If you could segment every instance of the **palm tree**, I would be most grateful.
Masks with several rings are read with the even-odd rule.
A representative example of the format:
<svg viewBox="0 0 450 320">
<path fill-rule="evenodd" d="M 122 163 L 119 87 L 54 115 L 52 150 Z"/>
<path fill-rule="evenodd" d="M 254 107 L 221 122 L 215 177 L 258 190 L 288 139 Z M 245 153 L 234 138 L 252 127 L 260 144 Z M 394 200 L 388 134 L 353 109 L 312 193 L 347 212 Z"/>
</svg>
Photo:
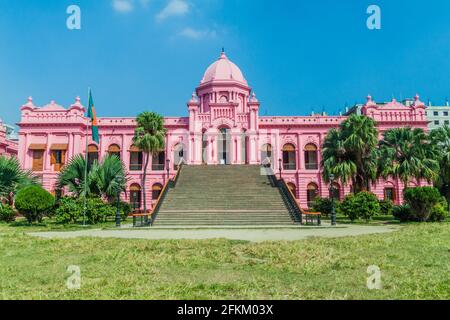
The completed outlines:
<svg viewBox="0 0 450 320">
<path fill-rule="evenodd" d="M 144 112 L 139 114 L 136 119 L 137 125 L 133 139 L 133 143 L 146 154 L 144 168 L 142 179 L 143 198 L 144 212 L 147 212 L 146 193 L 146 189 L 145 185 L 146 179 L 147 169 L 150 157 L 159 152 L 164 150 L 166 130 L 164 127 L 164 120 L 162 116 L 153 112 Z"/>
<path fill-rule="evenodd" d="M 12 205 L 13 199 L 13 195 L 21 188 L 27 185 L 32 184 L 38 184 L 38 177 L 33 174 L 31 170 L 22 170 L 19 162 L 17 158 L 13 157 L 0 156 L 0 200 L 1 202 L 5 201 Z"/>
<path fill-rule="evenodd" d="M 323 169 L 323 179 L 328 182 L 331 173 L 344 184 L 352 183 L 354 193 L 369 190 L 370 183 L 376 181 L 377 164 L 378 152 L 376 147 L 378 142 L 378 132 L 373 119 L 365 116 L 356 115 L 352 115 L 342 122 L 338 129 L 333 128 L 328 133 L 323 144 L 321 165 Z"/>
<path fill-rule="evenodd" d="M 380 155 L 378 175 L 384 178 L 391 177 L 400 179 L 406 187 L 411 179 L 417 179 L 415 180 L 425 179 L 430 183 L 436 180 L 438 176 L 439 166 L 434 149 L 431 144 L 427 135 L 422 129 L 418 128 L 412 129 L 408 127 L 389 129 L 383 134 L 384 138 L 380 143 Z"/>
<path fill-rule="evenodd" d="M 125 192 L 127 179 L 125 166 L 121 160 L 115 155 L 106 155 L 100 163 L 96 161 L 88 167 L 86 192 L 88 197 L 90 195 L 106 197 L 111 203 L 118 192 Z M 85 191 L 85 157 L 80 154 L 72 158 L 68 163 L 61 171 L 58 175 L 58 180 L 57 185 L 59 189 L 67 187 L 69 191 L 78 197 L 83 195 Z"/>
<path fill-rule="evenodd" d="M 430 141 L 439 162 L 440 172 L 439 170 L 439 175 L 436 181 L 436 187 L 438 187 L 443 195 L 446 197 L 450 205 L 450 126 L 445 126 L 432 130 L 430 133 Z"/>
</svg>

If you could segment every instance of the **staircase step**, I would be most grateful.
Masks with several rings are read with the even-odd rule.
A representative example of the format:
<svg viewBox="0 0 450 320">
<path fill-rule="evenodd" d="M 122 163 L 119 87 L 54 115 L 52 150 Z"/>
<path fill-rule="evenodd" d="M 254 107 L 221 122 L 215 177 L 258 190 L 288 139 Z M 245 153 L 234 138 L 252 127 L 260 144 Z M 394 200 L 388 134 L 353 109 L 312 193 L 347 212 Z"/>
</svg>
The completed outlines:
<svg viewBox="0 0 450 320">
<path fill-rule="evenodd" d="M 262 175 L 260 167 L 255 165 L 202 166 L 183 166 L 175 187 L 169 189 L 157 213 L 154 223 L 156 225 L 262 225 L 294 224 L 278 187 L 273 187 L 267 175 Z"/>
</svg>

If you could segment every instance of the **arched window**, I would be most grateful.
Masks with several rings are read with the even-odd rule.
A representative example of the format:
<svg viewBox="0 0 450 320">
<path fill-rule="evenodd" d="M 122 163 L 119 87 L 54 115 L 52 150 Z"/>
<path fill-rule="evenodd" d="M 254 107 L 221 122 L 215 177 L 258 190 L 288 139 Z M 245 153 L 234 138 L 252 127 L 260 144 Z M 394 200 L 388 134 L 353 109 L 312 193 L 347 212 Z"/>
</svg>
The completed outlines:
<svg viewBox="0 0 450 320">
<path fill-rule="evenodd" d="M 261 164 L 265 165 L 270 166 L 273 164 L 273 158 L 272 145 L 270 144 L 264 144 L 261 149 Z"/>
<path fill-rule="evenodd" d="M 307 186 L 307 205 L 310 209 L 312 207 L 315 199 L 318 195 L 318 188 L 317 184 L 313 183 L 309 183 Z"/>
<path fill-rule="evenodd" d="M 173 164 L 175 172 L 177 170 L 178 170 L 179 165 L 182 163 L 186 163 L 186 161 L 185 157 L 186 157 L 184 145 L 180 143 L 176 145 L 174 149 L 174 158 L 173 156 L 174 162 Z"/>
<path fill-rule="evenodd" d="M 152 170 L 157 171 L 163 171 L 165 167 L 165 155 L 164 151 L 160 151 L 160 152 L 153 154 L 152 159 Z"/>
<path fill-rule="evenodd" d="M 296 170 L 296 153 L 295 146 L 289 143 L 284 145 L 282 151 L 283 159 L 283 169 L 286 170 Z"/>
<path fill-rule="evenodd" d="M 333 183 L 333 188 L 330 188 L 329 193 L 329 197 L 334 200 L 339 201 L 341 196 L 340 187 L 340 186 L 337 182 Z"/>
<path fill-rule="evenodd" d="M 111 155 L 116 155 L 120 160 L 121 152 L 120 148 L 117 144 L 113 144 L 109 146 L 108 150 L 108 154 Z"/>
<path fill-rule="evenodd" d="M 389 200 L 393 202 L 395 202 L 396 198 L 395 188 L 392 186 L 388 186 L 384 188 L 384 200 Z"/>
<path fill-rule="evenodd" d="M 91 166 L 94 162 L 99 160 L 98 148 L 96 145 L 92 144 L 88 146 L 88 165 Z"/>
<path fill-rule="evenodd" d="M 207 162 L 207 143 L 208 145 L 206 130 L 203 130 L 202 133 L 202 164 L 206 164 Z"/>
<path fill-rule="evenodd" d="M 141 191 L 141 187 L 137 184 L 132 184 L 130 187 L 130 203 L 132 207 L 133 211 L 138 210 L 141 208 L 141 198 L 142 194 Z"/>
<path fill-rule="evenodd" d="M 316 145 L 312 144 L 307 144 L 305 147 L 304 151 L 305 159 L 305 169 L 310 170 L 317 170 L 318 168 L 318 162 L 317 149 Z"/>
<path fill-rule="evenodd" d="M 161 184 L 157 183 L 152 186 L 152 200 L 158 200 L 159 197 L 161 193 L 162 189 L 163 188 Z"/>
<path fill-rule="evenodd" d="M 130 171 L 138 171 L 142 170 L 143 160 L 143 154 L 142 152 L 137 146 L 133 145 L 130 148 L 130 163 L 129 167 Z"/>
<path fill-rule="evenodd" d="M 289 189 L 294 196 L 296 198 L 297 198 L 296 187 L 294 183 L 288 182 L 287 185 Z"/>
</svg>

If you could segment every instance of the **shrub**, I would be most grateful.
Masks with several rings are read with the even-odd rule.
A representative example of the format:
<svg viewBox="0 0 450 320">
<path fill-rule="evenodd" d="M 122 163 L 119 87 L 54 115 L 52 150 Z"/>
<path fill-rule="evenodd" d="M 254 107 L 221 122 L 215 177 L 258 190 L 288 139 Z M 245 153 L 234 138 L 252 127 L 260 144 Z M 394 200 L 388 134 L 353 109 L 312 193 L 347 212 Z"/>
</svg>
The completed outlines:
<svg viewBox="0 0 450 320">
<path fill-rule="evenodd" d="M 317 197 L 314 201 L 312 208 L 315 211 L 320 212 L 324 215 L 328 217 L 332 212 L 333 203 L 332 199 L 328 198 L 323 198 Z"/>
<path fill-rule="evenodd" d="M 415 219 L 414 215 L 413 215 L 409 205 L 399 205 L 397 206 L 393 206 L 392 213 L 394 217 L 402 222 L 410 221 L 414 221 Z"/>
<path fill-rule="evenodd" d="M 373 216 L 380 213 L 380 206 L 377 198 L 373 193 L 367 192 L 360 192 L 355 195 L 351 194 L 347 195 L 341 203 L 340 203 L 338 208 L 340 213 L 344 214 L 346 216 L 352 221 L 358 218 L 361 218 L 367 221 Z"/>
<path fill-rule="evenodd" d="M 0 221 L 4 221 L 8 223 L 13 221 L 15 220 L 16 214 L 15 210 L 9 205 L 0 203 Z"/>
<path fill-rule="evenodd" d="M 56 221 L 60 223 L 76 223 L 82 221 L 84 218 L 84 198 L 77 198 L 65 197 L 60 199 L 59 205 L 56 211 Z M 86 222 L 90 224 L 94 224 L 102 222 L 105 222 L 108 217 L 114 217 L 116 213 L 116 209 L 98 197 L 87 198 L 86 205 Z"/>
<path fill-rule="evenodd" d="M 83 207 L 77 199 L 69 197 L 64 197 L 59 199 L 57 208 L 55 214 L 57 223 L 76 223 L 82 216 Z"/>
<path fill-rule="evenodd" d="M 24 215 L 28 222 L 31 223 L 36 221 L 41 222 L 44 215 L 51 211 L 55 201 L 53 196 L 47 191 L 40 186 L 36 185 L 30 185 L 21 189 L 17 194 L 15 200 L 15 206 L 18 211 L 23 215 Z"/>
<path fill-rule="evenodd" d="M 393 202 L 390 200 L 379 200 L 380 212 L 381 214 L 386 215 L 390 215 L 392 214 L 393 206 Z"/>
<path fill-rule="evenodd" d="M 119 206 L 121 217 L 122 220 L 126 220 L 128 216 L 132 211 L 132 207 L 130 203 L 122 201 L 120 201 Z M 111 206 L 117 210 L 117 201 L 113 203 L 111 203 Z"/>
<path fill-rule="evenodd" d="M 438 204 L 435 205 L 432 210 L 429 219 L 429 221 L 433 221 L 437 222 L 444 221 L 449 215 L 448 207 L 448 203 L 445 197 L 441 197 L 441 199 Z"/>
<path fill-rule="evenodd" d="M 110 205 L 106 203 L 101 199 L 96 197 L 88 198 L 87 201 L 86 218 L 89 223 L 94 224 L 102 222 L 105 222 L 107 218 L 115 216 L 116 212 L 115 208 Z"/>
<path fill-rule="evenodd" d="M 406 189 L 404 196 L 406 202 L 410 207 L 415 217 L 420 221 L 426 221 L 428 220 L 435 205 L 441 201 L 441 196 L 439 192 L 436 188 L 430 187 L 417 187 Z"/>
</svg>

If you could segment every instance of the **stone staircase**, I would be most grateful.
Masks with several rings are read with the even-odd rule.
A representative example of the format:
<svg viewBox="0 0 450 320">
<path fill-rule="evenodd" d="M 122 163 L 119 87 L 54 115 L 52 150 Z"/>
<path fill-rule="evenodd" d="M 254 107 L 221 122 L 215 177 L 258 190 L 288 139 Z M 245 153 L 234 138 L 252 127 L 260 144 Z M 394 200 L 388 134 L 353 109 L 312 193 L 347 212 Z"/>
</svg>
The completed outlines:
<svg viewBox="0 0 450 320">
<path fill-rule="evenodd" d="M 183 166 L 175 186 L 169 189 L 156 213 L 154 225 L 159 226 L 167 225 L 188 226 L 196 225 L 200 226 L 207 225 L 289 225 L 294 224 L 282 193 L 278 187 L 272 185 L 267 175 L 262 175 L 260 165 L 224 165 L 208 166 L 202 165 L 200 166 Z"/>
</svg>

